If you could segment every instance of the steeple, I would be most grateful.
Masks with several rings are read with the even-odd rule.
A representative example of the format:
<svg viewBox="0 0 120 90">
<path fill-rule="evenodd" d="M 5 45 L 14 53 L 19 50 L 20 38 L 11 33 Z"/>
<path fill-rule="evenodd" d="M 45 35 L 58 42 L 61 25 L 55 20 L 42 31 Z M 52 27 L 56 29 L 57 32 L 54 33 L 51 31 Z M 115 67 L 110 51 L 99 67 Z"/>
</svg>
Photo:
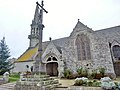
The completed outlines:
<svg viewBox="0 0 120 90">
<path fill-rule="evenodd" d="M 39 12 L 40 14 L 38 5 L 36 5 L 36 8 L 34 16 L 34 20 L 33 21 L 37 24 L 39 20 Z"/>
<path fill-rule="evenodd" d="M 36 7 L 34 17 L 32 21 L 31 28 L 31 32 L 29 36 L 27 37 L 31 40 L 30 41 L 29 47 L 35 47 L 39 42 L 38 36 L 39 34 L 39 26 L 38 28 L 39 19 L 40 15 L 39 17 L 40 13 L 39 6 L 37 4 Z"/>
<path fill-rule="evenodd" d="M 31 28 L 31 32 L 29 36 L 27 37 L 31 40 L 30 41 L 29 47 L 35 47 L 39 42 L 41 38 L 42 40 L 42 35 L 39 34 L 42 34 L 42 29 L 43 31 L 44 25 L 42 24 L 43 18 L 43 11 L 47 13 L 49 13 L 42 7 L 44 6 L 43 1 L 44 0 L 42 0 L 41 5 L 37 2 L 36 3 L 36 7 L 34 17 L 32 21 Z"/>
</svg>

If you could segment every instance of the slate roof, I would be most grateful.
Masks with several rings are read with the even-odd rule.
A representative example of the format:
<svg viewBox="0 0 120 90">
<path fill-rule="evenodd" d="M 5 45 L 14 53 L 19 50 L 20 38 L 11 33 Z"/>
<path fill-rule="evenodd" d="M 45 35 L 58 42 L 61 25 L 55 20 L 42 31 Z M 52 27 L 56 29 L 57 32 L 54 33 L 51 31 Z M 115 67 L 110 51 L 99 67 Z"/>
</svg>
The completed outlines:
<svg viewBox="0 0 120 90">
<path fill-rule="evenodd" d="M 92 33 L 95 35 L 98 37 L 104 36 L 102 38 L 106 37 L 111 38 L 115 35 L 116 35 L 120 36 L 120 26 L 116 26 L 114 27 L 108 28 L 95 31 Z M 28 48 L 18 59 L 16 62 L 21 62 L 28 61 L 32 60 L 32 56 L 33 58 L 34 56 L 38 51 L 38 45 L 35 46 L 37 47 L 32 48 Z M 69 37 L 63 37 L 65 38 L 55 39 L 57 40 L 52 40 L 59 52 L 62 53 L 61 48 L 64 47 L 65 43 L 66 44 L 67 41 L 68 43 Z M 76 28 L 80 28 L 80 26 L 84 28 L 83 29 L 86 27 L 89 28 L 83 24 L 79 21 L 78 22 L 75 27 Z M 44 52 L 50 41 L 43 42 L 43 43 L 42 47 L 43 45 L 42 49 L 43 47 L 43 52 Z M 111 35 L 112 33 L 112 37 Z"/>
</svg>

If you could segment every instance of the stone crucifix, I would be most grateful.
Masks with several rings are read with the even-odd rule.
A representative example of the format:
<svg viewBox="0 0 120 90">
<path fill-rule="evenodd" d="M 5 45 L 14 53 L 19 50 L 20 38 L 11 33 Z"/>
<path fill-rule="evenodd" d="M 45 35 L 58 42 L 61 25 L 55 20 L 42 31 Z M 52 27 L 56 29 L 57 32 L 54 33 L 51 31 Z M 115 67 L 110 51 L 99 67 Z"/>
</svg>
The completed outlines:
<svg viewBox="0 0 120 90">
<path fill-rule="evenodd" d="M 36 3 L 40 8 L 40 12 L 38 25 L 39 33 L 38 37 L 39 41 L 38 53 L 40 54 L 38 54 L 39 56 L 38 55 L 39 59 L 36 59 L 35 64 L 34 71 L 35 73 L 39 73 L 44 72 L 43 66 L 44 68 L 42 61 L 42 57 L 41 59 L 42 55 L 42 43 L 43 29 L 44 27 L 43 22 L 43 11 L 47 13 L 49 12 L 47 11 L 43 8 L 44 4 L 43 5 L 43 0 L 42 0 L 41 5 L 37 2 Z"/>
</svg>

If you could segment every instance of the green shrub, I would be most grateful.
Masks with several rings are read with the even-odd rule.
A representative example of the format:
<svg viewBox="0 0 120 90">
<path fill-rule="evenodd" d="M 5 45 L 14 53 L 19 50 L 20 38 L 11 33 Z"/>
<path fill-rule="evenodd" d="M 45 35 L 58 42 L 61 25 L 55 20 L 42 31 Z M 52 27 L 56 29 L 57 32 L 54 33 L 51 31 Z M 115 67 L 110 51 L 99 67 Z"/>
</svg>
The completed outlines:
<svg viewBox="0 0 120 90">
<path fill-rule="evenodd" d="M 96 81 L 98 80 L 92 80 L 94 81 L 89 81 L 87 82 L 87 86 L 98 87 L 100 86 L 101 82 Z"/>
<path fill-rule="evenodd" d="M 90 74 L 89 72 L 87 77 L 90 79 L 93 79 L 92 75 L 91 77 L 91 72 Z"/>
<path fill-rule="evenodd" d="M 95 83 L 93 80 L 93 85 L 91 86 L 95 87 L 99 87 L 101 83 L 101 82 L 96 81 Z"/>
<path fill-rule="evenodd" d="M 114 82 L 116 86 L 118 86 L 118 82 Z"/>
<path fill-rule="evenodd" d="M 88 71 L 85 67 L 82 71 L 82 72 L 81 76 L 84 77 L 88 77 Z"/>
<path fill-rule="evenodd" d="M 76 78 L 75 80 L 75 84 L 73 85 L 80 86 L 87 86 L 87 84 L 88 78 L 84 77 L 80 78 Z"/>
<path fill-rule="evenodd" d="M 93 82 L 92 81 L 88 81 L 87 84 L 87 86 L 92 86 L 93 84 Z"/>
<path fill-rule="evenodd" d="M 90 76 L 92 80 L 93 79 L 95 78 L 97 74 L 97 70 L 93 70 Z"/>
<path fill-rule="evenodd" d="M 76 80 L 74 85 L 76 86 L 80 86 L 84 84 L 84 81 L 82 80 Z"/>
<path fill-rule="evenodd" d="M 77 71 L 78 75 L 81 75 L 83 70 L 83 68 L 78 68 Z"/>
<path fill-rule="evenodd" d="M 75 80 L 75 84 L 73 85 L 78 86 L 83 86 L 96 87 L 100 87 L 101 84 L 102 83 L 96 80 L 92 80 L 94 81 L 90 80 L 85 81 L 87 80 L 83 80 L 79 78 Z"/>
<path fill-rule="evenodd" d="M 77 72 L 80 78 L 81 77 L 87 77 L 88 75 L 88 70 L 85 68 L 79 68 L 78 67 Z"/>
<path fill-rule="evenodd" d="M 105 68 L 99 68 L 99 72 L 103 75 L 104 78 L 105 72 Z"/>
<path fill-rule="evenodd" d="M 82 67 L 80 68 L 79 68 L 76 70 L 78 75 L 78 77 L 87 77 L 91 79 L 99 79 L 103 77 L 105 77 L 105 70 L 106 72 L 105 68 L 99 68 L 94 70 L 93 69 L 91 74 L 90 72 L 89 74 L 88 69 Z M 97 69 L 99 72 L 100 73 L 97 73 Z"/>
<path fill-rule="evenodd" d="M 68 79 L 72 79 L 72 72 L 69 70 L 65 70 L 63 74 L 64 74 L 64 77 Z"/>
</svg>

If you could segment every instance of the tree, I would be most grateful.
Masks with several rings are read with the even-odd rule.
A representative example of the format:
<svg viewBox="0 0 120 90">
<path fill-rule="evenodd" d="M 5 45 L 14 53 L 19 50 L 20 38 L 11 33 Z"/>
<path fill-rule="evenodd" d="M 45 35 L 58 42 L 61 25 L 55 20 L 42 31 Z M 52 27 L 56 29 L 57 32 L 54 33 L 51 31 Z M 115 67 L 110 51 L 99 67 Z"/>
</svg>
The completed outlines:
<svg viewBox="0 0 120 90">
<path fill-rule="evenodd" d="M 10 57 L 10 51 L 7 45 L 6 46 L 5 37 L 3 37 L 3 38 L 0 42 L 0 74 L 2 74 L 6 72 L 6 71 L 10 71 L 11 67 L 11 63 L 10 65 L 8 58 Z"/>
</svg>

